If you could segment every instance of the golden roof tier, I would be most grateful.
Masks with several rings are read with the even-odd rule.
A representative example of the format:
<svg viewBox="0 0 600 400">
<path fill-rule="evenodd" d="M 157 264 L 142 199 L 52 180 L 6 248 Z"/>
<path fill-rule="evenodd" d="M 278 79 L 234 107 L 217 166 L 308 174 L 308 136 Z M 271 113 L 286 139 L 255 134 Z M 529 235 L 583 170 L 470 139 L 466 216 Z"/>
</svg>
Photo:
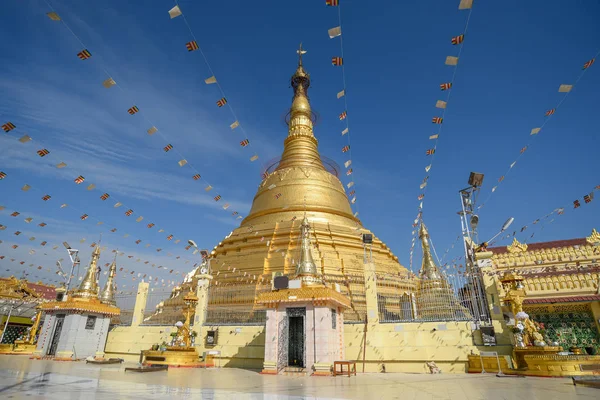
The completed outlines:
<svg viewBox="0 0 600 400">
<path fill-rule="evenodd" d="M 258 294 L 271 290 L 270 282 L 274 273 L 281 273 L 294 277 L 298 264 L 307 255 L 301 251 L 303 242 L 302 221 L 305 216 L 311 223 L 305 230 L 311 257 L 320 280 L 330 287 L 336 283 L 340 284 L 342 294 L 351 300 L 353 309 L 346 313 L 345 320 L 362 319 L 366 313 L 364 267 L 364 247 L 361 234 L 372 234 L 353 214 L 347 194 L 341 181 L 324 167 L 313 131 L 312 112 L 308 96 L 310 77 L 304 68 L 301 55 L 306 52 L 300 48 L 298 66 L 291 79 L 294 94 L 289 114 L 288 130 L 279 166 L 260 183 L 249 214 L 235 230 L 214 248 L 211 254 L 211 273 L 215 278 L 211 283 L 207 319 L 207 323 L 213 322 L 213 316 L 236 312 L 248 312 L 259 307 L 256 303 Z M 372 247 L 372 260 L 379 275 L 387 278 L 378 280 L 380 296 L 395 294 L 399 291 L 414 292 L 416 281 L 407 278 L 408 272 L 383 242 L 374 235 Z M 181 315 L 177 309 L 181 301 L 181 294 L 164 301 L 161 315 Z"/>
</svg>

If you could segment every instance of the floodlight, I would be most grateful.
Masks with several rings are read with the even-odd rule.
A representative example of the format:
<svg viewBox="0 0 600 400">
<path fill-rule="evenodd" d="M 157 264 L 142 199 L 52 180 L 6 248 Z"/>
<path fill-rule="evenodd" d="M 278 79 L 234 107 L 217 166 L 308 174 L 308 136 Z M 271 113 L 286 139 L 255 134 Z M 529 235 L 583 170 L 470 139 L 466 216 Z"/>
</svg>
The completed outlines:
<svg viewBox="0 0 600 400">
<path fill-rule="evenodd" d="M 63 242 L 64 247 L 68 250 L 72 248 L 70 246 L 67 242 Z"/>
<path fill-rule="evenodd" d="M 482 186 L 483 182 L 484 174 L 473 172 L 471 172 L 469 177 L 468 184 L 473 187 L 478 187 Z"/>
<path fill-rule="evenodd" d="M 196 248 L 198 247 L 196 243 L 194 243 L 196 242 L 190 239 L 189 241 L 188 239 L 188 243 L 191 247 L 192 246 Z"/>
<path fill-rule="evenodd" d="M 479 217 L 476 215 L 472 215 L 470 219 L 470 221 L 471 229 L 474 230 L 477 228 L 479 221 Z"/>
<path fill-rule="evenodd" d="M 504 224 L 501 229 L 502 232 L 506 230 L 511 225 L 514 220 L 514 217 L 510 217 Z"/>
</svg>

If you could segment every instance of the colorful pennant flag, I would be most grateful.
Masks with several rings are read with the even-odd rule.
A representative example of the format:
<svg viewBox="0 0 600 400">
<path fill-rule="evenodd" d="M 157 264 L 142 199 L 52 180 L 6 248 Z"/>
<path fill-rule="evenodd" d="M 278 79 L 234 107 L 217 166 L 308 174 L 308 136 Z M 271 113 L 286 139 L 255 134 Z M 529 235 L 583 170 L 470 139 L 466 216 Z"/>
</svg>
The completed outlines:
<svg viewBox="0 0 600 400">
<path fill-rule="evenodd" d="M 436 103 L 436 108 L 438 108 L 445 109 L 447 105 L 447 103 L 445 101 L 439 100 Z"/>
<path fill-rule="evenodd" d="M 326 5 L 329 6 L 338 6 L 339 4 L 339 0 L 326 0 Z"/>
<path fill-rule="evenodd" d="M 170 144 L 169 144 L 162 149 L 166 152 L 167 152 L 171 150 L 172 148 L 173 150 L 173 146 Z"/>
<path fill-rule="evenodd" d="M 187 160 L 183 159 L 179 161 L 178 162 L 179 166 L 182 167 L 188 163 Z"/>
<path fill-rule="evenodd" d="M 239 123 L 236 119 L 236 121 L 230 125 L 230 128 L 233 130 L 237 128 L 238 126 L 239 128 Z"/>
<path fill-rule="evenodd" d="M 533 130 L 532 128 L 530 135 L 534 135 L 539 133 L 541 129 L 542 128 L 534 128 Z"/>
<path fill-rule="evenodd" d="M 50 153 L 49 152 L 47 149 L 40 149 L 42 150 L 38 150 L 37 153 L 40 157 L 43 157 Z"/>
<path fill-rule="evenodd" d="M 339 119 L 342 120 L 346 119 L 347 115 L 347 112 L 345 111 L 343 112 L 339 115 Z"/>
<path fill-rule="evenodd" d="M 101 200 L 105 201 L 106 200 L 111 196 L 107 193 L 105 193 L 100 196 Z"/>
<path fill-rule="evenodd" d="M 85 49 L 78 53 L 77 52 L 77 56 L 82 60 L 85 60 L 90 58 L 92 56 L 90 52 L 86 49 Z"/>
<path fill-rule="evenodd" d="M 205 78 L 205 83 L 208 84 L 216 84 L 217 82 L 216 77 L 214 76 L 212 76 L 210 77 L 206 79 Z"/>
<path fill-rule="evenodd" d="M 345 128 L 342 132 L 342 136 L 348 133 L 349 132 L 349 128 Z"/>
<path fill-rule="evenodd" d="M 439 117 L 433 117 L 432 119 L 432 123 L 437 124 L 442 124 L 443 122 L 443 118 Z"/>
<path fill-rule="evenodd" d="M 32 140 L 32 138 L 28 135 L 26 134 L 20 138 L 19 141 L 20 143 L 24 143 L 23 144 L 28 142 Z"/>
<path fill-rule="evenodd" d="M 346 175 L 348 176 L 352 174 L 353 170 L 352 168 L 351 168 L 347 170 Z"/>
<path fill-rule="evenodd" d="M 343 90 L 337 93 L 337 99 L 339 99 L 344 96 L 345 96 L 345 90 Z"/>
<path fill-rule="evenodd" d="M 138 112 L 139 112 L 139 110 L 137 106 L 134 106 L 128 109 L 128 113 L 131 115 L 133 115 Z"/>
<path fill-rule="evenodd" d="M 81 175 L 77 177 L 74 181 L 76 184 L 80 184 L 84 182 L 85 180 L 85 178 Z"/>
<path fill-rule="evenodd" d="M 520 154 L 522 154 L 526 151 L 527 147 L 526 145 L 525 147 L 524 147 L 520 150 Z"/>
<path fill-rule="evenodd" d="M 254 155 L 250 158 L 250 162 L 251 160 L 252 162 L 257 160 L 258 158 L 259 160 L 259 156 L 255 154 L 256 155 Z"/>
<path fill-rule="evenodd" d="M 424 194 L 421 194 L 418 196 L 418 200 L 423 200 L 425 196 Z"/>
<path fill-rule="evenodd" d="M 344 152 L 344 153 L 349 151 L 350 150 L 350 146 L 348 145 L 347 145 L 342 148 L 342 152 Z"/>
<path fill-rule="evenodd" d="M 218 195 L 214 197 L 214 199 L 215 201 L 219 201 L 221 199 L 221 195 Z"/>
<path fill-rule="evenodd" d="M 85 220 L 88 219 L 88 215 L 87 214 L 83 214 L 80 218 L 81 220 Z"/>
<path fill-rule="evenodd" d="M 16 127 L 12 122 L 8 122 L 2 125 L 2 129 L 6 132 L 8 132 L 16 128 Z"/>
<path fill-rule="evenodd" d="M 186 42 L 186 47 L 189 52 L 191 52 L 199 49 L 199 47 L 196 41 L 191 41 L 187 43 Z"/>
<path fill-rule="evenodd" d="M 459 10 L 470 9 L 472 8 L 473 0 L 460 0 L 459 6 Z"/>
<path fill-rule="evenodd" d="M 126 211 L 125 214 L 127 216 L 131 216 L 133 213 L 133 211 L 134 210 L 130 209 Z"/>
<path fill-rule="evenodd" d="M 352 161 L 350 160 L 346 161 L 344 164 L 345 168 L 348 168 L 352 163 Z"/>
<path fill-rule="evenodd" d="M 593 64 L 594 64 L 595 60 L 595 58 L 592 59 L 588 61 L 584 64 L 582 69 L 584 70 L 588 68 Z"/>
<path fill-rule="evenodd" d="M 56 21 L 60 21 L 61 19 L 59 15 L 55 12 L 49 12 L 46 14 L 51 20 Z"/>
<path fill-rule="evenodd" d="M 557 109 L 549 109 L 551 110 L 546 111 L 545 116 L 550 116 L 554 114 L 556 110 Z"/>
<path fill-rule="evenodd" d="M 197 180 L 201 179 L 201 175 L 199 174 L 197 174 L 193 176 L 194 181 L 195 180 Z"/>
<path fill-rule="evenodd" d="M 244 140 L 240 142 L 240 145 L 243 147 L 245 147 L 249 145 L 249 141 L 248 139 L 244 139 Z"/>
<path fill-rule="evenodd" d="M 63 162 L 62 162 L 58 164 L 57 163 L 56 168 L 61 169 L 67 167 L 67 164 Z"/>
<path fill-rule="evenodd" d="M 49 195 L 44 195 L 42 198 L 43 201 L 47 201 L 51 199 L 51 196 Z"/>
<path fill-rule="evenodd" d="M 562 84 L 559 87 L 558 92 L 565 93 L 569 92 L 572 90 L 573 86 L 574 85 Z"/>
<path fill-rule="evenodd" d="M 152 135 L 158 131 L 158 129 L 154 126 L 151 127 L 151 128 L 147 130 L 147 133 L 150 135 Z"/>
<path fill-rule="evenodd" d="M 452 87 L 452 83 L 443 83 L 441 84 L 440 85 L 440 89 L 443 91 L 450 89 Z"/>
<path fill-rule="evenodd" d="M 25 184 L 21 189 L 21 190 L 26 192 L 30 190 L 31 188 L 31 186 L 27 184 Z"/>
<path fill-rule="evenodd" d="M 456 66 L 458 63 L 458 57 L 451 56 L 447 56 L 446 59 L 445 64 L 451 66 Z"/>
<path fill-rule="evenodd" d="M 341 57 L 332 57 L 332 65 L 335 66 L 342 66 L 343 64 L 343 58 Z"/>
<path fill-rule="evenodd" d="M 220 99 L 215 103 L 219 106 L 217 107 L 223 107 L 226 103 L 227 105 L 227 101 L 225 97 L 224 97 Z"/>
<path fill-rule="evenodd" d="M 213 187 L 210 185 L 208 185 L 205 189 L 206 192 L 210 192 L 208 191 L 212 190 Z"/>
<path fill-rule="evenodd" d="M 451 41 L 452 45 L 456 45 L 461 44 L 464 40 L 464 34 L 462 34 L 457 36 L 456 36 L 451 39 Z"/>
<path fill-rule="evenodd" d="M 579 200 L 575 200 L 574 202 L 573 200 L 574 207 L 575 209 L 580 207 L 580 203 Z"/>
<path fill-rule="evenodd" d="M 426 155 L 433 155 L 435 153 L 435 149 L 431 148 L 433 149 L 429 149 L 426 151 Z"/>
</svg>

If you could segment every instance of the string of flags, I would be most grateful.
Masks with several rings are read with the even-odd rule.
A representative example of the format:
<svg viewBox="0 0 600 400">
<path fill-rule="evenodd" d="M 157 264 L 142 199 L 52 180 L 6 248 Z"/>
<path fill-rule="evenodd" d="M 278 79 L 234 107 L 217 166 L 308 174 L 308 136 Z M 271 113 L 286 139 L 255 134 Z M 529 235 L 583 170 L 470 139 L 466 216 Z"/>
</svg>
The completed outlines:
<svg viewBox="0 0 600 400">
<path fill-rule="evenodd" d="M 427 147 L 424 153 L 427 158 L 425 169 L 425 176 L 419 186 L 421 193 L 416 197 L 419 202 L 416 217 L 413 222 L 411 245 L 409 255 L 409 269 L 412 269 L 414 250 L 417 238 L 415 229 L 418 225 L 422 215 L 426 194 L 430 176 L 430 172 L 434 162 L 439 140 L 442 132 L 445 114 L 453 88 L 454 82 L 458 68 L 459 60 L 462 53 L 472 11 L 472 0 L 461 0 L 458 7 L 459 10 L 468 10 L 465 24 L 461 32 L 457 35 L 450 38 L 449 44 L 456 48 L 455 55 L 447 56 L 445 60 L 445 65 L 452 67 L 452 74 L 450 80 L 439 84 L 439 88 L 441 92 L 445 92 L 445 98 L 436 100 L 435 107 L 439 114 L 432 117 L 431 121 L 434 126 L 434 133 L 428 136 L 432 144 Z"/>
<path fill-rule="evenodd" d="M 193 40 L 185 44 L 189 52 L 199 50 L 211 76 L 204 80 L 206 85 L 215 85 L 219 90 L 221 98 L 215 102 L 219 108 L 227 105 L 231 113 L 234 120 L 230 125 L 230 130 L 238 130 L 244 138 L 240 143 L 242 147 L 247 147 L 251 149 L 252 145 L 244 128 L 240 123 L 233 108 L 227 99 L 227 97 L 210 64 L 206 56 L 199 46 L 195 35 L 183 12 L 178 4 L 171 8 L 168 12 L 171 19 L 179 17 L 183 20 Z M 253 162 L 259 159 L 258 153 L 253 150 L 253 155 L 249 158 L 251 162 Z"/>
<path fill-rule="evenodd" d="M 531 128 L 528 138 L 528 143 L 519 150 L 519 153 L 503 175 L 499 177 L 496 185 L 492 187 L 491 191 L 486 199 L 478 208 L 479 209 L 483 207 L 491 197 L 515 166 L 519 160 L 530 146 L 535 137 L 539 134 L 564 102 L 577 84 L 583 77 L 586 72 L 594 63 L 596 58 L 600 55 L 600 51 L 598 51 L 594 57 L 582 64 L 582 67 L 578 76 L 572 84 L 560 84 L 558 88 L 558 93 L 563 93 L 554 107 L 545 111 L 543 123 L 538 127 Z"/>
<path fill-rule="evenodd" d="M 339 115 L 339 119 L 343 124 L 341 131 L 341 136 L 346 139 L 347 144 L 342 147 L 342 152 L 347 156 L 344 165 L 349 181 L 345 185 L 348 190 L 353 189 L 348 192 L 349 202 L 355 206 L 354 218 L 359 216 L 359 208 L 357 201 L 355 182 L 355 175 L 354 168 L 350 168 L 353 159 L 352 155 L 351 138 L 349 127 L 347 95 L 347 88 L 345 76 L 344 51 L 342 32 L 342 27 L 341 8 L 339 0 L 326 0 L 326 6 L 332 7 L 336 7 L 338 12 L 338 25 L 332 28 L 328 29 L 328 35 L 330 39 L 339 38 L 340 50 L 339 55 L 332 56 L 331 61 L 332 66 L 336 67 L 340 67 L 342 80 L 342 90 L 338 92 L 336 96 L 338 100 L 343 99 L 343 110 Z"/>
<path fill-rule="evenodd" d="M 216 102 L 218 107 L 222 107 L 229 103 L 207 60 L 201 50 L 197 45 L 196 39 L 179 6 L 175 6 L 169 12 L 171 19 L 182 16 L 187 26 L 194 41 L 188 43 L 188 51 L 200 50 L 207 65 L 210 71 L 213 75 L 205 80 L 205 84 L 216 84 L 221 92 L 222 97 Z M 205 192 L 211 191 L 214 186 L 209 183 L 204 176 L 202 176 L 182 153 L 179 149 L 169 143 L 162 149 L 166 152 L 174 151 L 179 157 L 178 165 L 182 167 L 186 165 L 195 172 L 190 176 L 195 180 L 203 181 L 205 185 L 204 188 Z M 128 110 L 129 115 L 140 114 L 145 121 L 151 127 L 146 130 L 149 136 L 157 134 L 167 141 L 165 133 L 157 128 L 147 117 L 147 115 L 137 104 L 132 104 Z M 56 12 L 53 10 L 46 15 L 52 20 L 61 22 L 85 49 L 86 46 L 75 33 Z M 121 92 L 125 94 L 125 90 L 111 77 L 106 68 L 102 68 L 107 75 L 107 79 L 102 82 L 103 87 L 109 89 L 115 85 Z M 229 109 L 236 119 L 230 126 L 232 130 L 238 127 L 240 127 L 247 141 L 242 147 L 246 147 L 251 144 L 239 122 L 231 105 L 229 105 Z M 82 51 L 84 58 L 80 57 L 83 61 L 92 58 L 92 54 L 87 48 Z M 251 161 L 256 161 L 260 157 L 256 154 L 251 157 Z M 235 219 L 242 219 L 243 215 L 235 214 Z M 217 200 L 215 195 L 215 201 L 219 201 L 221 197 Z M 133 100 L 129 102 L 135 103 Z"/>
</svg>

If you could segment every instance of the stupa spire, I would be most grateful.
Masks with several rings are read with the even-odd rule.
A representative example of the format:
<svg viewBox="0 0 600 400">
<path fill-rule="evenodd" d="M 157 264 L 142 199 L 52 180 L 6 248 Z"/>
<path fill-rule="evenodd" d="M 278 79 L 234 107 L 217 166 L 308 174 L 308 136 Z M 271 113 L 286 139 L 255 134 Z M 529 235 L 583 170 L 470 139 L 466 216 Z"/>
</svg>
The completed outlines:
<svg viewBox="0 0 600 400">
<path fill-rule="evenodd" d="M 421 269 L 420 274 L 423 279 L 440 279 L 441 277 L 437 266 L 432 256 L 429 243 L 429 234 L 425 225 L 422 220 L 419 231 L 419 238 L 420 238 L 423 251 L 423 256 Z"/>
<path fill-rule="evenodd" d="M 305 285 L 310 285 L 321 284 L 321 278 L 313 258 L 311 250 L 310 233 L 310 225 L 305 213 L 301 226 L 301 241 L 300 258 L 296 270 L 296 277 L 301 279 Z"/>
<path fill-rule="evenodd" d="M 310 76 L 303 67 L 303 61 L 302 57 L 307 51 L 300 45 L 297 51 L 298 55 L 298 66 L 291 78 L 291 85 L 294 91 L 294 95 L 291 107 L 288 116 L 288 136 L 284 143 L 284 151 L 278 169 L 285 168 L 292 166 L 310 166 L 324 169 L 317 147 L 318 143 L 313 133 L 313 115 L 308 96 L 308 89 L 310 86 Z"/>
<path fill-rule="evenodd" d="M 91 260 L 88 269 L 84 278 L 78 289 L 74 291 L 73 296 L 79 298 L 98 298 L 98 289 L 99 289 L 96 277 L 97 275 L 97 265 L 100 255 L 100 247 L 101 246 L 97 245 L 92 253 Z"/>
<path fill-rule="evenodd" d="M 112 263 L 110 267 L 107 280 L 105 285 L 99 297 L 100 301 L 104 303 L 112 305 L 116 305 L 115 295 L 116 291 L 116 283 L 115 279 L 116 275 L 116 253 L 115 258 Z"/>
</svg>

